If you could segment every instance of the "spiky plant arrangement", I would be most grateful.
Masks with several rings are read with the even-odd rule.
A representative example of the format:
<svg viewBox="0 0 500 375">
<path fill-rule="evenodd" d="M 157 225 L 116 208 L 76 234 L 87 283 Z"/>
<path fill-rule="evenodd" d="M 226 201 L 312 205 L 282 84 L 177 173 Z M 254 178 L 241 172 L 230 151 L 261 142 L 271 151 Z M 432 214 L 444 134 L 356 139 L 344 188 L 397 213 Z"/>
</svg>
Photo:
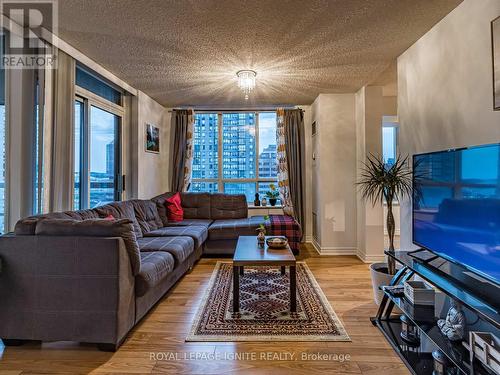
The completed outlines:
<svg viewBox="0 0 500 375">
<path fill-rule="evenodd" d="M 378 203 L 383 204 L 385 200 L 387 207 L 387 216 L 386 221 L 389 240 L 389 252 L 394 252 L 395 222 L 393 212 L 393 203 L 396 198 L 401 200 L 411 197 L 413 192 L 412 185 L 412 179 L 413 173 L 408 164 L 408 156 L 403 157 L 399 154 L 392 165 L 387 165 L 382 158 L 370 154 L 363 166 L 359 180 L 357 184 L 360 188 L 363 199 L 371 202 L 374 206 Z M 392 257 L 388 257 L 388 271 L 391 275 L 395 274 L 395 262 Z"/>
<path fill-rule="evenodd" d="M 265 234 L 267 233 L 265 224 L 261 223 L 256 229 L 256 231 L 260 233 L 261 232 L 263 232 Z M 269 215 L 265 215 L 264 218 L 265 221 L 267 222 L 269 219 Z"/>
</svg>

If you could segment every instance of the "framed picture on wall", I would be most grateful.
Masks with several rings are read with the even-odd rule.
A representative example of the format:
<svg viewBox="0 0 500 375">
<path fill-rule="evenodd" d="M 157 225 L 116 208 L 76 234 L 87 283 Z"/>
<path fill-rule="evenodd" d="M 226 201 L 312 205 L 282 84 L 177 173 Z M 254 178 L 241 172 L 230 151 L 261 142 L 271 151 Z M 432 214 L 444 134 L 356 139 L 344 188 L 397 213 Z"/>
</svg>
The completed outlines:
<svg viewBox="0 0 500 375">
<path fill-rule="evenodd" d="M 493 65 L 493 78 L 494 100 L 494 110 L 500 110 L 500 16 L 491 22 L 492 38 Z"/>
<path fill-rule="evenodd" d="M 145 148 L 146 152 L 159 153 L 160 149 L 160 132 L 159 128 L 151 124 L 146 124 L 146 133 Z"/>
</svg>

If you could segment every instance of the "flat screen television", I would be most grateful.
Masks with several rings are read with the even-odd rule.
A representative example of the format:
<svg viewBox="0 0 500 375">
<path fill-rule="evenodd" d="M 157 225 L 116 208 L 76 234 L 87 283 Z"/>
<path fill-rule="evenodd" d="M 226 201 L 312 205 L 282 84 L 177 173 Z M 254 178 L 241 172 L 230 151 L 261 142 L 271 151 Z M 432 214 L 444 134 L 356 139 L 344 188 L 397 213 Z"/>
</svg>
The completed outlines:
<svg viewBox="0 0 500 375">
<path fill-rule="evenodd" d="M 475 273 L 487 278 L 496 284 L 500 284 L 500 144 L 480 146 L 413 155 L 413 182 L 413 243 L 463 266 Z"/>
</svg>

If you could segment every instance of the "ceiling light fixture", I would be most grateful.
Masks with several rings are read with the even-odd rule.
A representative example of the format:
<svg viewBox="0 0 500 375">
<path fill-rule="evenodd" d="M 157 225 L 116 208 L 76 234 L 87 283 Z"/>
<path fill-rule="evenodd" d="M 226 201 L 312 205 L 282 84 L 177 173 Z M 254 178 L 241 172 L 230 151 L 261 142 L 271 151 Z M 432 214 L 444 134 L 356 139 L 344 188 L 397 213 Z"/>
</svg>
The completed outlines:
<svg viewBox="0 0 500 375">
<path fill-rule="evenodd" d="M 256 78 L 257 73 L 255 71 L 251 70 L 241 70 L 236 73 L 236 74 L 238 78 L 238 85 L 245 95 L 245 100 L 248 100 L 250 92 L 255 88 Z"/>
</svg>

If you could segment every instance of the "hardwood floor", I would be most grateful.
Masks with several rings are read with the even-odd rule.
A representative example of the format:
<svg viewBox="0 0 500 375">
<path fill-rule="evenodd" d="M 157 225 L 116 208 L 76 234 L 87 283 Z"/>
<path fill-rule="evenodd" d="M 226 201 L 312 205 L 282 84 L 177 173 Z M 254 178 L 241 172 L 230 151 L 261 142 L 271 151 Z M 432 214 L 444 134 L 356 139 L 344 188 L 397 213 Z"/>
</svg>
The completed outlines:
<svg viewBox="0 0 500 375">
<path fill-rule="evenodd" d="M 310 245 L 305 245 L 299 260 L 305 260 L 344 325 L 353 342 L 296 342 L 264 343 L 260 342 L 188 343 L 184 341 L 217 259 L 203 258 L 146 317 L 129 335 L 128 339 L 116 353 L 99 352 L 95 346 L 63 342 L 38 344 L 28 344 L 18 347 L 0 348 L 0 374 L 80 374 L 93 373 L 97 374 L 152 373 L 181 374 L 314 374 L 320 372 L 336 374 L 385 374 L 389 375 L 409 374 L 407 369 L 377 329 L 370 324 L 369 317 L 375 314 L 376 308 L 373 302 L 368 266 L 352 256 L 319 257 Z M 335 361 L 339 356 L 350 356 L 349 360 Z M 317 360 L 318 355 L 325 355 L 323 359 Z"/>
</svg>

